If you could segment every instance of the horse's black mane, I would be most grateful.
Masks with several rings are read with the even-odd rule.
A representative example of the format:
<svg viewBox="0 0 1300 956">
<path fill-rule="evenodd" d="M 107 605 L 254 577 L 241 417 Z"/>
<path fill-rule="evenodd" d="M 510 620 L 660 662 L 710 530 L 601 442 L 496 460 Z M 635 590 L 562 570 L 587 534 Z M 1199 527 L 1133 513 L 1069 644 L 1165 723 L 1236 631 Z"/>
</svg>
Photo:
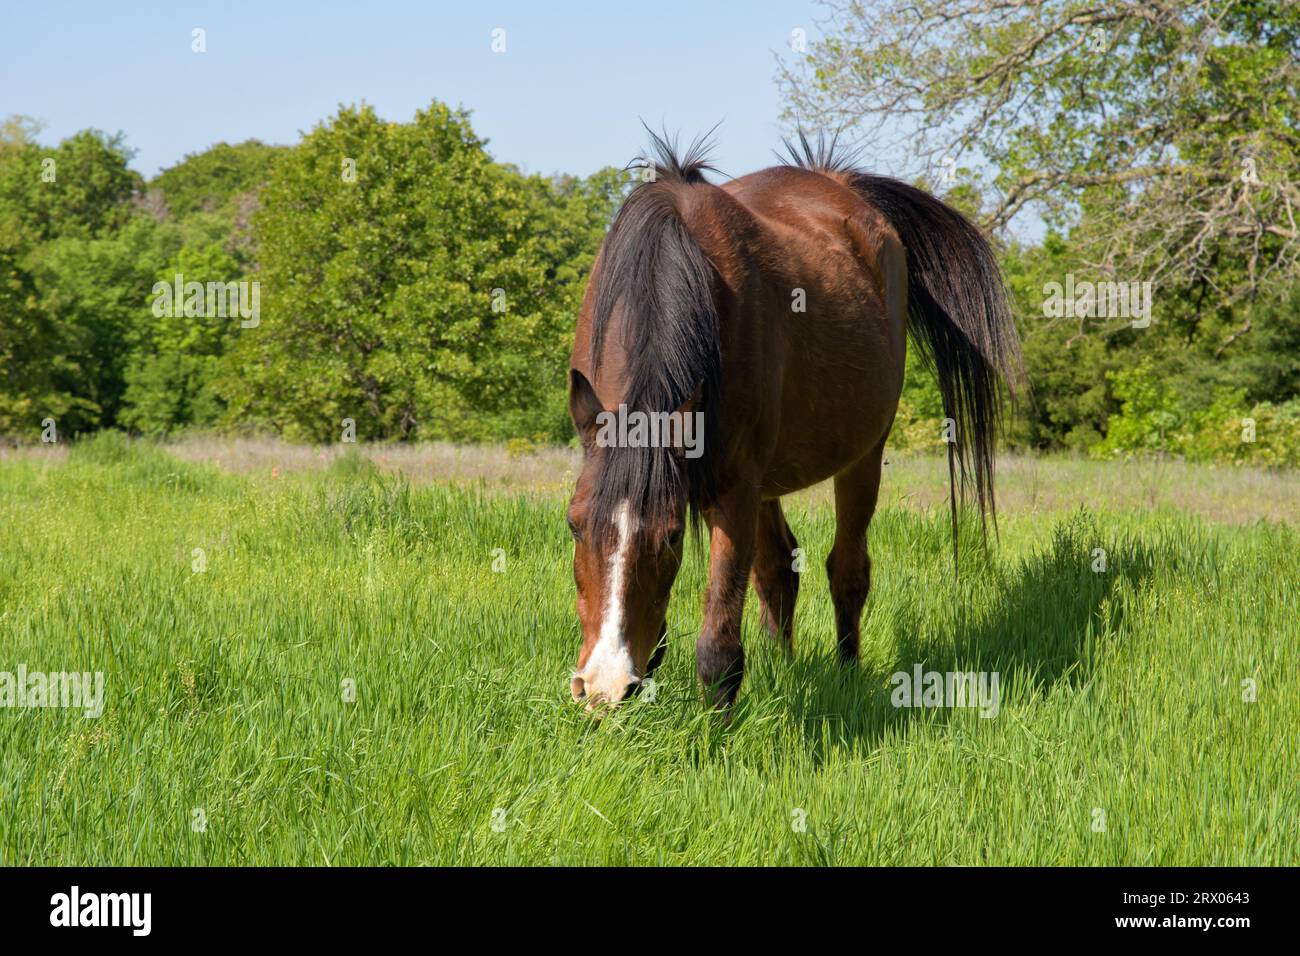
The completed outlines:
<svg viewBox="0 0 1300 956">
<path fill-rule="evenodd" d="M 810 141 L 802 128 L 796 132 L 797 142 L 788 137 L 781 138 L 786 154 L 776 153 L 777 158 L 782 164 L 812 171 L 828 173 L 853 173 L 859 171 L 858 164 L 863 149 L 861 145 L 852 148 L 840 145 L 838 132 L 827 137 L 824 132 L 819 132 L 815 141 Z"/>
<path fill-rule="evenodd" d="M 646 126 L 651 142 L 651 157 L 642 156 L 635 159 L 628 165 L 627 169 L 655 169 L 656 180 L 662 177 L 685 183 L 698 183 L 705 182 L 704 172 L 719 172 L 708 157 L 715 145 L 713 134 L 717 127 L 691 141 L 684 154 L 680 155 L 676 139 L 666 133 L 658 134 Z"/>
<path fill-rule="evenodd" d="M 714 296 L 714 269 L 685 225 L 678 205 L 683 187 L 706 183 L 704 172 L 714 170 L 708 160 L 709 140 L 701 136 L 680 156 L 673 140 L 650 131 L 652 154 L 628 167 L 654 171 L 628 195 L 613 222 L 601 250 L 592 306 L 593 370 L 599 365 L 607 336 L 616 328 L 627 356 L 626 390 L 621 400 L 629 411 L 672 412 L 696 397 L 695 409 L 704 414 L 703 456 L 689 460 L 666 448 L 605 448 L 593 506 L 592 525 L 602 534 L 610 531 L 618 504 L 627 499 L 635 516 L 661 518 L 684 496 L 694 523 L 713 495 L 712 446 L 719 438 L 714 430 L 721 394 L 718 319 Z"/>
</svg>

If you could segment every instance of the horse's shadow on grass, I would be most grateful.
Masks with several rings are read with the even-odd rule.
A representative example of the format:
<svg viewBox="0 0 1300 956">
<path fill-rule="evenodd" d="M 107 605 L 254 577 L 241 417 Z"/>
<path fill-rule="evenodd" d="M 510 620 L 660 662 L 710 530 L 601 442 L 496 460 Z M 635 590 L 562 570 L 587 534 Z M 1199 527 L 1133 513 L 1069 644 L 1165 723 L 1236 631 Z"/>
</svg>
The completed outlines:
<svg viewBox="0 0 1300 956">
<path fill-rule="evenodd" d="M 1088 679 L 1108 634 L 1119 632 L 1127 608 L 1124 594 L 1150 576 L 1155 561 L 1150 548 L 1130 538 L 1105 543 L 1090 517 L 1078 514 L 1055 527 L 1051 546 L 1004 571 L 995 567 L 981 573 L 989 577 L 976 587 L 994 589 L 994 600 L 968 601 L 970 590 L 951 586 L 926 590 L 930 596 L 951 603 L 950 617 L 938 626 L 922 622 L 922 608 L 892 615 L 886 625 L 896 651 L 892 665 L 867 664 L 844 669 L 821 655 L 790 661 L 788 704 L 815 760 L 821 762 L 827 745 L 873 750 L 888 731 L 916 720 L 946 722 L 954 712 L 951 707 L 894 706 L 892 675 L 904 672 L 910 680 L 918 664 L 923 672 L 997 674 L 999 706 L 1048 692 L 1063 679 L 1076 686 Z M 863 642 L 880 640 L 879 625 L 868 612 L 863 621 Z M 1103 556 L 1095 549 L 1104 548 L 1105 570 L 1095 570 Z M 978 604 L 988 610 L 968 610 Z"/>
</svg>

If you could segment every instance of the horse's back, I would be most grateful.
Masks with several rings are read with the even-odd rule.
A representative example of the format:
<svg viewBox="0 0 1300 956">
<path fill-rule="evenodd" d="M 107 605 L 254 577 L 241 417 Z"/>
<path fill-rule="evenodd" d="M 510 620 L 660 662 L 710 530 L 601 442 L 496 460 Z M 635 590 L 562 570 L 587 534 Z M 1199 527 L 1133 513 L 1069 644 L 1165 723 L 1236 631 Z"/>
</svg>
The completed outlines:
<svg viewBox="0 0 1300 956">
<path fill-rule="evenodd" d="M 732 383 L 748 379 L 745 412 L 762 414 L 770 437 L 763 487 L 764 495 L 775 496 L 813 484 L 844 470 L 884 441 L 896 409 L 905 359 L 906 263 L 903 247 L 886 219 L 835 176 L 791 167 L 774 167 L 732 181 L 719 188 L 729 197 L 717 206 L 739 205 L 724 212 L 733 228 L 696 231 L 706 245 L 728 244 L 727 253 L 710 255 L 733 294 L 733 315 L 723 315 L 724 364 L 733 366 Z M 728 350 L 738 359 L 729 364 Z M 738 390 L 728 387 L 729 400 Z"/>
</svg>

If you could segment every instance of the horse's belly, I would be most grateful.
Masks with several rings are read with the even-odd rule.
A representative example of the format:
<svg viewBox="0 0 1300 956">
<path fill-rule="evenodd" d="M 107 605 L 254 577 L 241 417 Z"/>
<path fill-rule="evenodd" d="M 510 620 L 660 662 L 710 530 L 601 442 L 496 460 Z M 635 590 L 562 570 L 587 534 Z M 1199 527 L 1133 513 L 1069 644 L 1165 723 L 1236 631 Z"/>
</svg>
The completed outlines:
<svg viewBox="0 0 1300 956">
<path fill-rule="evenodd" d="M 776 497 L 826 480 L 853 464 L 883 441 L 893 420 L 901 388 L 901 357 L 884 326 L 859 327 L 857 331 L 823 347 L 798 350 L 788 358 L 789 366 L 784 381 L 778 437 L 761 485 L 764 497 Z"/>
<path fill-rule="evenodd" d="M 810 227 L 826 239 L 811 245 L 802 233 L 785 235 L 780 272 L 768 275 L 766 330 L 780 337 L 771 385 L 768 407 L 779 409 L 779 421 L 770 422 L 778 435 L 763 470 L 762 493 L 769 498 L 810 486 L 838 474 L 877 447 L 885 439 L 897 409 L 905 362 L 906 256 L 898 242 L 870 241 L 838 214 Z M 802 312 L 791 309 L 791 288 L 803 291 Z"/>
</svg>

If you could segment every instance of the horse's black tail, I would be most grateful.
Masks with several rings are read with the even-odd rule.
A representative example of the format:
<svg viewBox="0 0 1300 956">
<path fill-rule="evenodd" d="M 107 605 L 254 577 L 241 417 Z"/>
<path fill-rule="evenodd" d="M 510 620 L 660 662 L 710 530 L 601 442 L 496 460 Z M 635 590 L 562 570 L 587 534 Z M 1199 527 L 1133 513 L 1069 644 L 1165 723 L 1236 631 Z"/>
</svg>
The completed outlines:
<svg viewBox="0 0 1300 956">
<path fill-rule="evenodd" d="M 1001 376 L 1013 396 L 1022 375 L 1020 347 L 1003 281 L 991 247 L 979 230 L 964 216 L 931 195 L 895 179 L 856 172 L 849 174 L 850 186 L 890 221 L 906 249 L 909 280 L 909 332 L 925 363 L 936 375 L 946 418 L 944 436 L 948 443 L 954 551 L 956 555 L 958 474 L 963 498 L 972 472 L 982 528 L 987 514 L 993 518 L 995 530 L 994 465 L 995 435 L 1002 410 L 997 380 Z"/>
</svg>

